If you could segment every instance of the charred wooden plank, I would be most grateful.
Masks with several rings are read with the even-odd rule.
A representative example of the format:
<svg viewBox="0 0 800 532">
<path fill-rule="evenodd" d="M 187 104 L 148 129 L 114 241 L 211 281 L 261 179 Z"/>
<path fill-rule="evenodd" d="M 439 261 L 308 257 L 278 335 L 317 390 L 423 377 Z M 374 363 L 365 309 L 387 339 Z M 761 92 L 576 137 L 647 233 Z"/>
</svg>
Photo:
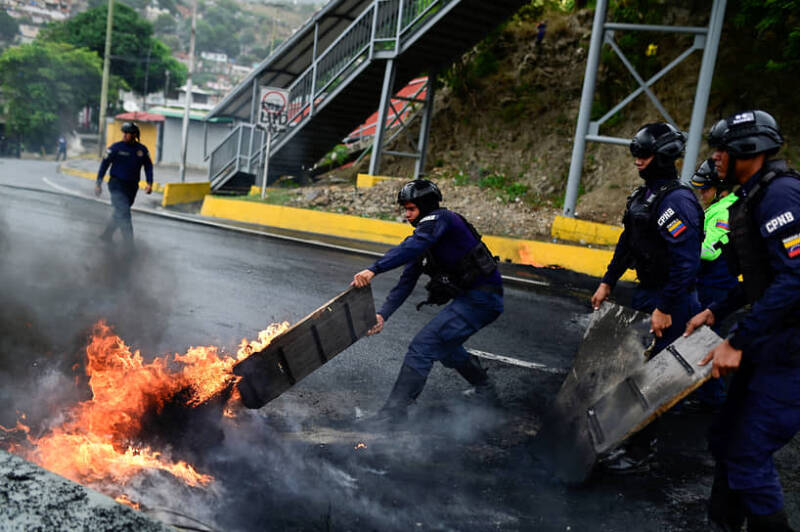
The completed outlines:
<svg viewBox="0 0 800 532">
<path fill-rule="evenodd" d="M 649 332 L 649 318 L 646 314 L 624 307 L 606 302 L 593 314 L 571 368 L 554 400 L 549 407 L 537 436 L 536 446 L 539 455 L 560 479 L 570 483 L 580 483 L 586 480 L 597 458 L 589 435 L 603 439 L 601 428 L 593 411 L 589 411 L 589 407 L 633 372 L 644 365 L 646 358 L 645 353 L 653 337 Z"/>
<path fill-rule="evenodd" d="M 601 455 L 613 449 L 633 434 L 643 428 L 709 379 L 712 365 L 701 366 L 697 365 L 711 349 L 723 340 L 705 325 L 686 338 L 680 337 L 674 342 L 625 379 L 624 386 L 620 383 L 590 407 L 595 413 L 597 422 L 604 436 L 604 442 L 593 441 L 595 453 Z"/>
<path fill-rule="evenodd" d="M 358 340 L 376 323 L 371 287 L 361 288 L 352 287 L 320 307 L 277 337 L 263 350 L 251 355 L 234 366 L 234 373 L 242 378 L 237 385 L 244 405 L 249 408 L 259 408 L 274 399 Z"/>
<path fill-rule="evenodd" d="M 570 483 L 581 483 L 587 479 L 600 455 L 613 449 L 706 381 L 710 375 L 710 366 L 700 367 L 696 365 L 708 351 L 722 339 L 705 326 L 687 338 L 680 338 L 651 358 L 647 352 L 650 340 L 648 316 L 630 309 L 606 303 L 593 316 L 573 365 L 546 417 L 537 438 L 542 455 L 559 478 Z"/>
</svg>

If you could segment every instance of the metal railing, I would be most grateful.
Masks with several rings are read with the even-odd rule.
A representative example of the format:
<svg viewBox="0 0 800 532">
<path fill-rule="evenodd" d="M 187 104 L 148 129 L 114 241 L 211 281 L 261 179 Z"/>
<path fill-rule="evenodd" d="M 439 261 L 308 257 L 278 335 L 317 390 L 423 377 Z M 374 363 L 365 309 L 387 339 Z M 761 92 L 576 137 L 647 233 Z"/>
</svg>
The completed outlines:
<svg viewBox="0 0 800 532">
<path fill-rule="evenodd" d="M 376 0 L 323 52 L 313 62 L 290 86 L 288 122 L 293 129 L 313 115 L 313 108 L 323 102 L 334 89 L 347 81 L 352 72 L 375 52 L 399 50 L 403 40 L 409 36 L 429 17 L 453 0 Z M 280 144 L 281 137 L 289 133 L 291 128 L 272 139 L 275 145 Z"/>
<path fill-rule="evenodd" d="M 288 127 L 272 138 L 271 153 L 281 147 L 285 137 L 305 124 L 314 114 L 315 108 L 326 101 L 335 91 L 348 83 L 358 68 L 372 59 L 375 53 L 386 52 L 399 52 L 404 41 L 412 36 L 432 16 L 446 5 L 459 0 L 376 0 L 354 20 L 350 26 L 313 60 L 310 66 L 300 74 L 288 88 Z M 220 184 L 240 170 L 256 173 L 263 160 L 263 142 L 251 143 L 253 124 L 240 124 L 211 152 L 209 166 L 209 179 L 214 190 L 215 182 Z"/>
<path fill-rule="evenodd" d="M 258 157 L 259 149 L 263 147 L 263 132 L 259 131 L 254 124 L 242 123 L 235 127 L 211 153 L 209 161 L 209 180 L 213 189 L 233 175 L 240 171 L 253 172 L 258 168 L 252 164 L 254 156 Z"/>
</svg>

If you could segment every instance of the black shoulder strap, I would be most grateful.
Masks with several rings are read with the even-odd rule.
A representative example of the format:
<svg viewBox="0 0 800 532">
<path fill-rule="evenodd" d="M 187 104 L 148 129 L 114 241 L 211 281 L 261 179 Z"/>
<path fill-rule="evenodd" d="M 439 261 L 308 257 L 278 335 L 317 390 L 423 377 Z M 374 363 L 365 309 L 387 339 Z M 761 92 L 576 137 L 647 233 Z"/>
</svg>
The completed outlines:
<svg viewBox="0 0 800 532">
<path fill-rule="evenodd" d="M 454 211 L 451 211 L 459 217 L 465 224 L 475 238 L 480 241 L 482 238 L 482 236 L 468 220 L 461 214 Z"/>
</svg>

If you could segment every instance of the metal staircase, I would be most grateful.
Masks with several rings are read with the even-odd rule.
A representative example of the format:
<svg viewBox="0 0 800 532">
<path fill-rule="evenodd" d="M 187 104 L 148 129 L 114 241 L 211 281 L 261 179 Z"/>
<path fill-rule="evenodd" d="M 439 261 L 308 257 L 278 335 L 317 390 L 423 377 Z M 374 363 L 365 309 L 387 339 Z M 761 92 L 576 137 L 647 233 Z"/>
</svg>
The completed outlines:
<svg viewBox="0 0 800 532">
<path fill-rule="evenodd" d="M 378 108 L 382 110 L 385 123 L 385 108 L 396 87 L 403 87 L 412 79 L 426 72 L 433 73 L 447 67 L 525 4 L 527 0 L 333 0 L 312 18 L 229 94 L 206 118 L 231 117 L 238 123 L 228 136 L 210 152 L 209 175 L 213 190 L 246 188 L 261 180 L 264 158 L 265 134 L 254 126 L 260 86 L 280 87 L 289 90 L 288 127 L 271 138 L 268 184 L 283 175 L 298 175 L 313 165 Z M 424 155 L 433 91 L 428 90 L 428 113 L 421 132 L 418 168 L 424 165 Z M 380 127 L 375 142 L 380 149 L 383 134 Z"/>
</svg>

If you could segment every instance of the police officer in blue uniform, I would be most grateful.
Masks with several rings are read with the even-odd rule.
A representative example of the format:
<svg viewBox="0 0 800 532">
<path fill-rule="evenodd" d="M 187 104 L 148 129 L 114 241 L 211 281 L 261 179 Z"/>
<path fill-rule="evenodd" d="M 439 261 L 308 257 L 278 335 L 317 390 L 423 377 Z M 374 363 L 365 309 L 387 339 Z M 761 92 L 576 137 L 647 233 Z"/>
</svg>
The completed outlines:
<svg viewBox="0 0 800 532">
<path fill-rule="evenodd" d="M 718 122 L 710 131 L 709 142 L 715 149 L 713 157 L 719 176 L 740 185 L 736 193 L 739 198 L 731 207 L 729 261 L 735 273 L 741 273 L 743 281 L 732 290 L 724 301 L 714 304 L 694 317 L 687 326 L 686 334 L 703 324 L 713 325 L 731 312 L 748 304 L 752 306 L 724 341 L 707 354 L 701 364 L 712 363 L 712 376 L 717 378 L 734 373 L 727 400 L 711 431 L 709 444 L 716 463 L 708 517 L 724 530 L 739 530 L 745 521 L 750 532 L 767 531 L 778 532 L 791 530 L 785 512 L 782 490 L 772 455 L 789 442 L 800 429 L 800 174 L 788 168 L 784 161 L 770 160 L 784 142 L 776 121 L 766 111 L 754 110 L 736 114 Z"/>
<path fill-rule="evenodd" d="M 599 286 L 592 298 L 592 305 L 596 310 L 609 295 L 616 283 L 628 268 L 635 268 L 639 282 L 633 298 L 633 308 L 651 314 L 651 328 L 656 337 L 654 353 L 658 352 L 680 336 L 687 321 L 700 309 L 694 285 L 700 266 L 700 246 L 702 239 L 703 211 L 691 189 L 680 184 L 674 162 L 681 155 L 685 145 L 685 136 L 671 125 L 664 123 L 652 123 L 642 127 L 630 143 L 630 149 L 640 176 L 644 181 L 629 198 L 623 220 L 624 230 L 619 239 L 613 257 Z"/>
<path fill-rule="evenodd" d="M 429 180 L 419 179 L 404 184 L 396 199 L 404 209 L 406 218 L 415 229 L 411 235 L 368 268 L 355 274 L 352 284 L 359 287 L 368 285 L 374 276 L 401 266 L 405 266 L 400 279 L 376 315 L 377 324 L 368 334 L 379 333 L 388 319 L 411 293 L 422 273 L 429 275 L 427 304 L 447 304 L 432 320 L 419 331 L 410 344 L 398 377 L 388 399 L 372 421 L 389 424 L 405 420 L 407 408 L 421 393 L 434 362 L 438 361 L 447 367 L 453 368 L 474 387 L 478 396 L 488 400 L 495 400 L 494 389 L 487 374 L 465 350 L 463 344 L 469 337 L 496 319 L 503 311 L 503 287 L 495 260 L 472 225 L 459 214 L 439 206 L 442 196 L 437 186 Z"/>
<path fill-rule="evenodd" d="M 108 148 L 99 168 L 96 181 L 95 194 L 99 197 L 102 191 L 101 185 L 106 171 L 111 167 L 108 185 L 113 211 L 112 218 L 99 238 L 106 242 L 111 242 L 114 232 L 119 228 L 127 247 L 133 247 L 133 229 L 130 209 L 135 199 L 138 190 L 142 167 L 144 167 L 147 184 L 145 191 L 148 195 L 152 192 L 153 174 L 153 166 L 146 146 L 139 142 L 140 130 L 134 123 L 127 122 L 122 125 L 123 140 L 113 144 Z"/>
<path fill-rule="evenodd" d="M 629 145 L 640 177 L 645 181 L 629 197 L 623 220 L 624 229 L 617 243 L 613 257 L 601 282 L 590 301 L 596 310 L 608 298 L 618 280 L 628 268 L 635 268 L 639 282 L 634 294 L 632 305 L 635 309 L 651 314 L 651 328 L 655 338 L 650 350 L 655 355 L 682 334 L 688 321 L 700 309 L 695 284 L 700 265 L 700 249 L 703 232 L 703 211 L 692 190 L 679 182 L 675 161 L 682 153 L 685 146 L 685 136 L 672 125 L 660 122 L 647 124 L 639 129 Z M 652 455 L 652 429 L 646 429 L 633 437 L 625 448 L 613 454 L 612 459 L 601 462 L 607 471 L 626 472 L 643 468 Z"/>
</svg>

